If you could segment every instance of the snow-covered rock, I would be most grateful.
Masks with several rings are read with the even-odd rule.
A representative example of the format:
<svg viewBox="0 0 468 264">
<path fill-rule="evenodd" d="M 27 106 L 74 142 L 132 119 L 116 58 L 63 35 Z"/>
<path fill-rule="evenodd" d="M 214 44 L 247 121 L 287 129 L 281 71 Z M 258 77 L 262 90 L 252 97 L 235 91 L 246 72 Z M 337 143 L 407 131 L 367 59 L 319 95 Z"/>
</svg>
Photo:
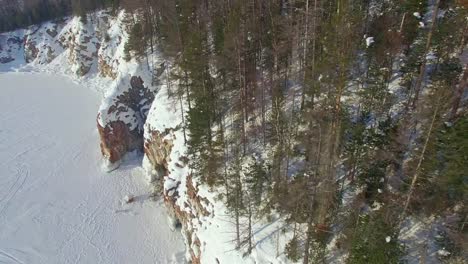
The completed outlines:
<svg viewBox="0 0 468 264">
<path fill-rule="evenodd" d="M 113 164 L 117 162 L 129 151 L 143 149 L 143 126 L 146 120 L 148 110 L 154 98 L 154 90 L 144 86 L 144 82 L 141 77 L 133 76 L 131 77 L 122 77 L 110 93 L 106 97 L 101 105 L 97 118 L 97 123 L 98 129 L 101 139 L 101 150 L 104 158 Z"/>
<path fill-rule="evenodd" d="M 367 37 L 365 41 L 366 41 L 366 46 L 369 47 L 375 42 L 374 39 L 374 37 Z"/>
<path fill-rule="evenodd" d="M 124 202 L 128 204 L 129 203 L 130 203 L 134 202 L 135 198 L 133 195 L 129 194 L 130 195 L 126 195 L 123 199 Z"/>
<path fill-rule="evenodd" d="M 445 249 L 441 249 L 437 251 L 437 254 L 442 257 L 446 257 L 450 255 L 450 252 L 448 251 L 444 248 Z"/>
</svg>

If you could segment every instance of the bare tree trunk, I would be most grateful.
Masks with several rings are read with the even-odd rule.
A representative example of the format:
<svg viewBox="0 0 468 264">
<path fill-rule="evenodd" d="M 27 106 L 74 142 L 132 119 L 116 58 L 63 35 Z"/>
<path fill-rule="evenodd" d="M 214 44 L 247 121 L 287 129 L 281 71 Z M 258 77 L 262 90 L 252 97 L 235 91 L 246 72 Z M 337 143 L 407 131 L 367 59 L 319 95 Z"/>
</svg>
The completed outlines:
<svg viewBox="0 0 468 264">
<path fill-rule="evenodd" d="M 235 216 L 236 234 L 236 248 L 239 249 L 241 244 L 240 231 L 240 199 L 241 191 L 239 190 L 239 186 L 236 186 L 236 201 Z M 238 181 L 237 185 L 241 184 Z M 240 181 L 240 179 L 237 180 Z"/>
<path fill-rule="evenodd" d="M 239 249 L 240 247 L 240 224 L 239 219 L 240 221 L 240 215 L 239 208 L 236 208 L 235 212 L 235 216 L 236 232 L 236 249 Z"/>
<path fill-rule="evenodd" d="M 310 245 L 312 241 L 314 233 L 313 216 L 313 211 L 315 199 L 315 197 L 317 193 L 317 188 L 316 184 L 311 180 L 315 178 L 315 176 L 309 176 L 309 180 L 307 188 L 307 192 L 309 193 L 308 198 L 310 199 L 308 209 L 308 219 L 307 228 L 306 239 L 304 247 L 304 251 L 303 264 L 307 264 L 309 263 L 310 253 Z M 312 190 L 309 188 L 313 188 Z"/>
<path fill-rule="evenodd" d="M 468 215 L 465 215 L 464 219 L 461 225 L 459 231 L 460 229 L 460 233 L 461 232 L 464 230 L 465 226 L 468 221 Z"/>
<path fill-rule="evenodd" d="M 309 221 L 307 229 L 306 239 L 304 247 L 304 249 L 303 264 L 307 264 L 309 263 L 310 253 L 310 245 L 312 240 L 313 228 L 311 220 L 311 217 L 309 217 Z"/>
<path fill-rule="evenodd" d="M 184 113 L 184 111 L 182 98 L 181 94 L 179 97 L 181 112 L 181 116 L 183 128 L 184 145 L 185 144 L 187 144 L 186 129 Z"/>
<path fill-rule="evenodd" d="M 240 50 L 240 47 L 237 40 L 236 39 L 236 44 L 238 63 L 238 74 L 240 89 L 241 89 L 240 96 L 241 107 L 242 123 L 241 122 L 242 130 L 242 140 L 243 154 L 245 154 L 246 150 L 246 130 L 245 125 L 246 119 L 245 121 L 246 113 L 246 108 L 245 87 L 245 83 L 243 80 L 244 76 L 243 75 Z"/>
<path fill-rule="evenodd" d="M 427 243 L 422 243 L 424 244 L 420 245 L 420 253 L 419 264 L 426 264 L 426 259 L 427 247 Z"/>
<path fill-rule="evenodd" d="M 468 67 L 465 67 L 464 73 L 456 89 L 451 111 L 450 118 L 452 121 L 456 118 L 458 109 L 459 108 L 462 97 L 468 85 L 467 80 L 468 82 Z"/>
<path fill-rule="evenodd" d="M 312 67 L 311 74 L 314 79 L 315 77 L 315 67 L 316 43 L 316 35 L 317 21 L 317 0 L 314 0 L 313 22 L 313 32 L 314 36 L 312 40 Z M 315 90 L 314 92 L 311 99 L 313 104 L 315 94 Z"/>
<path fill-rule="evenodd" d="M 404 204 L 404 208 L 401 216 L 402 220 L 403 218 L 406 214 L 416 185 L 417 179 L 418 181 L 421 166 L 424 159 L 425 153 L 427 149 L 428 144 L 430 140 L 431 136 L 439 109 L 440 105 L 440 98 L 439 96 L 438 101 L 435 110 L 432 117 L 431 123 L 428 130 L 423 148 L 421 153 L 419 157 L 418 163 L 416 167 L 414 175 L 413 175 L 411 183 L 406 200 Z"/>
<path fill-rule="evenodd" d="M 400 34 L 403 30 L 403 28 L 405 21 L 405 19 L 407 14 L 406 11 L 403 15 L 400 26 L 399 30 Z"/>
<path fill-rule="evenodd" d="M 279 255 L 279 244 L 280 236 L 280 232 L 278 229 L 277 233 L 276 244 L 276 257 L 280 256 Z"/>
<path fill-rule="evenodd" d="M 428 34 L 424 55 L 420 69 L 418 79 L 417 77 L 416 82 L 414 88 L 414 98 L 412 104 L 412 108 L 414 109 L 417 103 L 419 96 L 422 84 L 426 70 L 426 57 L 430 50 L 432 39 L 433 33 L 437 22 L 437 18 L 440 2 L 440 0 L 437 0 L 434 11 L 433 11 L 431 28 Z"/>
<path fill-rule="evenodd" d="M 252 251 L 253 246 L 252 239 L 253 235 L 252 228 L 252 205 L 249 197 L 248 214 L 248 253 L 250 254 Z"/>
<path fill-rule="evenodd" d="M 189 111 L 191 110 L 191 103 L 189 90 L 188 79 L 188 74 L 186 70 L 184 72 L 184 81 L 185 91 L 187 99 Z"/>
<path fill-rule="evenodd" d="M 262 122 L 262 128 L 263 142 L 263 146 L 266 146 L 266 113 L 265 100 L 266 102 L 265 93 L 266 86 L 265 83 L 263 75 L 261 78 L 262 82 L 262 87 L 261 98 L 262 96 L 261 103 L 261 112 L 262 118 L 261 116 Z"/>
<path fill-rule="evenodd" d="M 306 64 L 307 50 L 308 36 L 309 16 L 309 0 L 306 0 L 305 20 L 305 31 L 303 49 L 302 68 L 303 73 L 302 84 L 302 88 L 301 107 L 301 111 L 304 107 L 305 99 L 305 94 L 306 88 L 305 90 L 306 70 Z"/>
</svg>

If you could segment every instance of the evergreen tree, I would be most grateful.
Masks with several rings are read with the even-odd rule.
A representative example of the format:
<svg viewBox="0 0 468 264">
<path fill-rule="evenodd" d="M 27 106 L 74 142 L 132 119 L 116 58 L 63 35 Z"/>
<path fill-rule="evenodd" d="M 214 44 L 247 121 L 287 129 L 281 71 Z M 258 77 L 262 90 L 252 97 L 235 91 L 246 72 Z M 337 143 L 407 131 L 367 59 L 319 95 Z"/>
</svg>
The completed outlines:
<svg viewBox="0 0 468 264">
<path fill-rule="evenodd" d="M 347 263 L 352 264 L 383 263 L 396 264 L 401 263 L 400 258 L 404 255 L 404 250 L 397 239 L 398 231 L 393 224 L 385 222 L 384 217 L 381 213 L 377 212 L 370 215 L 361 215 L 359 218 L 359 222 L 354 232 L 354 236 L 351 243 L 352 247 L 350 253 Z"/>
</svg>

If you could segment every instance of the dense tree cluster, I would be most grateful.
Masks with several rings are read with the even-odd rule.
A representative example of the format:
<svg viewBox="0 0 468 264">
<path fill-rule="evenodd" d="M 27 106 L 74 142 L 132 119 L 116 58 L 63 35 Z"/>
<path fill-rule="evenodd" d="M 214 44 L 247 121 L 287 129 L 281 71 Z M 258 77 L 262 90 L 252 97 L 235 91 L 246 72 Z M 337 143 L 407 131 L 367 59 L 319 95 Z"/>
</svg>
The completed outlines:
<svg viewBox="0 0 468 264">
<path fill-rule="evenodd" d="M 408 0 L 371 1 L 367 0 L 146 0 L 130 1 L 120 0 L 120 6 L 135 14 L 129 21 L 129 39 L 125 49 L 128 60 L 135 58 L 150 65 L 149 55 L 158 47 L 168 59 L 165 77 L 174 99 L 180 102 L 193 175 L 209 186 L 220 191 L 236 227 L 235 245 L 250 252 L 253 246 L 252 227 L 254 221 L 277 212 L 287 219 L 295 235 L 284 250 L 290 258 L 308 263 L 324 261 L 327 243 L 340 232 L 340 249 L 349 253 L 348 263 L 399 263 L 405 249 L 396 241 L 403 221 L 407 216 L 440 215 L 456 212 L 456 224 L 444 232 L 455 245 L 451 257 L 461 254 L 466 232 L 467 208 L 459 205 L 468 200 L 468 157 L 466 92 L 468 73 L 460 58 L 467 45 L 467 6 L 463 1 L 445 0 L 430 1 Z M 84 10 L 100 7 L 84 5 Z"/>
<path fill-rule="evenodd" d="M 326 245 L 337 232 L 344 234 L 340 242 L 344 251 L 350 252 L 349 263 L 399 263 L 405 249 L 396 241 L 403 221 L 408 215 L 439 214 L 467 199 L 466 123 L 468 118 L 462 97 L 466 90 L 467 70 L 459 59 L 467 43 L 467 8 L 460 1 L 435 1 L 430 7 L 425 1 L 309 0 L 288 0 L 182 1 L 149 0 L 133 3 L 132 10 L 142 7 L 143 18 L 134 24 L 129 44 L 134 36 L 140 46 L 131 48 L 141 57 L 155 43 L 173 63 L 167 70 L 175 98 L 186 103 L 184 128 L 187 132 L 193 174 L 212 187 L 221 189 L 236 226 L 236 246 L 250 252 L 252 248 L 252 222 L 275 211 L 288 218 L 295 234 L 284 250 L 293 259 L 302 259 L 306 263 L 324 261 Z M 458 226 L 449 232 L 458 234 L 465 232 L 466 207 L 458 215 Z M 353 190 L 364 190 L 350 201 L 343 198 Z M 391 242 L 381 243 L 387 235 Z"/>
</svg>

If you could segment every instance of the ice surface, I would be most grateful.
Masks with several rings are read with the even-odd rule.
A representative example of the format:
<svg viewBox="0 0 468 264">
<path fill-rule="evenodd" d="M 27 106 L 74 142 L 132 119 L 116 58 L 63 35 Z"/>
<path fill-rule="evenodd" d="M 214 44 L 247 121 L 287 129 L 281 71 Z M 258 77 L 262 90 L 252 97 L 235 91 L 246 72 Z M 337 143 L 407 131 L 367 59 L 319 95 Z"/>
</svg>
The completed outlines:
<svg viewBox="0 0 468 264">
<path fill-rule="evenodd" d="M 165 210 L 160 203 L 151 200 L 140 166 L 141 159 L 134 156 L 124 159 L 120 169 L 109 173 L 102 172 L 98 137 L 95 120 L 100 98 L 98 94 L 63 77 L 26 73 L 0 73 L 0 263 L 135 263 L 183 263 L 185 249 L 180 233 L 170 231 Z M 134 202 L 130 204 L 121 203 L 123 196 L 134 193 Z"/>
</svg>

